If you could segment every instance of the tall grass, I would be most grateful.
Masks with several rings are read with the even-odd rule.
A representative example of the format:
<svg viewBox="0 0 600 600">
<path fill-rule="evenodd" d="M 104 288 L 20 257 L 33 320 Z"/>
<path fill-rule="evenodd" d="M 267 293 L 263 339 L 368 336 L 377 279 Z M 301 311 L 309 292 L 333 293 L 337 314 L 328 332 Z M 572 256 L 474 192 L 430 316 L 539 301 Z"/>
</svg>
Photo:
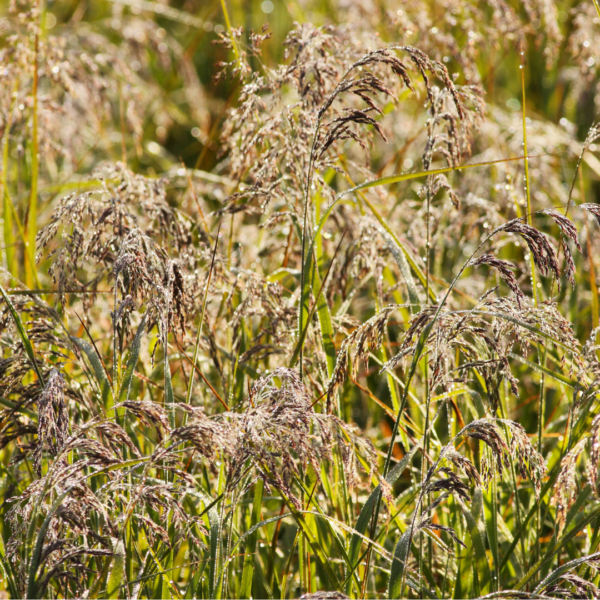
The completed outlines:
<svg viewBox="0 0 600 600">
<path fill-rule="evenodd" d="M 146 2 L 42 3 L 19 0 L 5 6 L 0 22 L 1 255 L 0 310 L 0 595 L 33 598 L 454 598 L 599 597 L 600 507 L 597 496 L 600 448 L 597 260 L 600 221 L 598 139 L 600 15 L 594 2 L 441 0 L 365 2 Z"/>
</svg>

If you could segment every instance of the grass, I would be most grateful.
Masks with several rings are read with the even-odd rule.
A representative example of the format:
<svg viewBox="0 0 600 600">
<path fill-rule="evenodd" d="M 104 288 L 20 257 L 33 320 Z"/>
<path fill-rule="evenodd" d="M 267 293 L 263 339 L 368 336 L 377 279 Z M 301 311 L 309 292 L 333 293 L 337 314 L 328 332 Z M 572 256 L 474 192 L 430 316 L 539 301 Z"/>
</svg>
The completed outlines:
<svg viewBox="0 0 600 600">
<path fill-rule="evenodd" d="M 355 2 L 143 2 L 20 2 L 0 8 L 1 237 L 0 242 L 0 596 L 35 598 L 455 598 L 598 597 L 600 510 L 597 494 L 600 457 L 597 254 L 600 225 L 597 80 L 600 14 L 597 1 L 487 3 L 474 0 Z"/>
</svg>

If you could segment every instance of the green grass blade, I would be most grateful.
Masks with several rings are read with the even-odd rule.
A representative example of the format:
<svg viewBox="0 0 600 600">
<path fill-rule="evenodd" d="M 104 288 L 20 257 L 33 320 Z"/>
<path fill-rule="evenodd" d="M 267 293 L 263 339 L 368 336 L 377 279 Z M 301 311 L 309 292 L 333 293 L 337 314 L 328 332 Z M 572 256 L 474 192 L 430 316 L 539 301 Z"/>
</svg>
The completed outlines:
<svg viewBox="0 0 600 600">
<path fill-rule="evenodd" d="M 534 564 L 516 586 L 516 589 L 521 589 L 527 585 L 536 575 L 546 563 L 552 559 L 561 549 L 591 523 L 600 516 L 600 507 L 597 507 L 585 518 L 578 523 L 568 532 L 553 546 L 548 549 L 545 555 Z"/>
<path fill-rule="evenodd" d="M 293 366 L 300 356 L 310 323 L 318 307 L 321 306 L 320 311 L 323 317 L 323 321 L 325 328 L 329 333 L 330 350 L 332 361 L 331 373 L 335 367 L 335 362 L 336 356 L 333 344 L 333 329 L 330 315 L 326 300 L 322 300 L 324 287 L 344 237 L 346 236 L 344 232 L 337 247 L 324 280 L 320 282 L 317 266 L 310 254 L 307 258 L 305 269 L 307 276 L 305 279 L 305 294 L 303 294 L 306 310 L 309 302 L 311 287 L 311 280 L 318 280 L 319 290 L 315 298 L 315 301 L 310 312 L 306 311 L 306 317 L 301 319 L 303 326 L 297 343 L 289 364 Z M 328 360 L 328 371 L 330 369 Z M 323 325 L 321 327 L 323 331 Z"/>
<path fill-rule="evenodd" d="M 578 558 L 568 562 L 562 565 L 556 569 L 542 581 L 538 584 L 533 593 L 540 592 L 544 588 L 552 584 L 559 579 L 560 576 L 577 567 L 589 561 L 591 561 L 600 557 L 600 553 L 595 553 L 590 555 Z"/>
<path fill-rule="evenodd" d="M 208 516 L 210 527 L 210 551 L 209 574 L 209 597 L 213 598 L 217 597 L 215 593 L 219 587 L 217 579 L 219 574 L 221 535 L 221 526 L 218 512 L 214 506 L 208 512 Z"/>
<path fill-rule="evenodd" d="M 485 594 L 491 580 L 491 574 L 485 551 L 485 527 L 482 522 L 483 508 L 483 497 L 481 488 L 477 487 L 474 492 L 471 510 L 469 510 L 461 501 L 461 505 L 471 539 L 471 547 L 475 555 L 473 564 L 477 574 L 476 581 L 479 587 L 479 591 L 475 590 L 476 595 Z"/>
<path fill-rule="evenodd" d="M 578 385 L 577 381 L 562 375 L 560 372 L 549 369 L 542 364 L 533 363 L 525 358 L 514 353 L 510 353 L 511 357 L 525 364 L 531 368 L 548 376 L 574 389 Z"/>
<path fill-rule="evenodd" d="M 394 555 L 394 559 L 391 566 L 390 575 L 388 585 L 388 598 L 391 600 L 400 598 L 402 593 L 402 583 L 404 578 L 406 562 L 408 558 L 409 549 L 411 542 L 411 526 L 409 526 L 400 538 L 395 548 Z"/>
<path fill-rule="evenodd" d="M 317 313 L 321 334 L 321 339 L 326 357 L 328 376 L 332 375 L 337 358 L 337 354 L 334 342 L 334 333 L 330 310 L 325 294 L 319 293 L 316 304 Z M 315 284 L 321 289 L 324 284 L 321 280 L 318 270 L 315 267 Z"/>
<path fill-rule="evenodd" d="M 362 199 L 369 208 L 375 217 L 396 246 L 400 249 L 406 260 L 422 285 L 424 290 L 429 287 L 429 297 L 434 304 L 438 302 L 437 297 L 431 288 L 431 286 L 427 286 L 427 280 L 426 276 L 418 265 L 405 245 L 400 240 L 389 226 L 383 217 L 379 213 L 371 202 L 363 195 Z M 420 305 L 420 299 L 418 303 Z"/>
<path fill-rule="evenodd" d="M 552 342 L 557 345 L 562 347 L 571 352 L 572 350 L 570 347 L 560 340 L 549 334 L 517 318 L 507 314 L 494 311 L 477 310 L 475 309 L 470 311 L 471 314 L 486 316 L 491 316 L 509 321 L 539 336 Z"/>
<path fill-rule="evenodd" d="M 119 392 L 119 403 L 123 402 L 129 399 L 129 395 L 134 372 L 136 366 L 138 361 L 141 348 L 141 343 L 145 330 L 147 314 L 144 314 L 136 332 L 131 348 L 127 364 Z M 121 416 L 125 413 L 125 408 L 118 408 L 118 415 Z M 165 357 L 166 355 L 166 348 L 165 350 Z"/>
<path fill-rule="evenodd" d="M 26 415 L 35 422 L 38 418 L 38 415 L 34 412 L 23 407 L 13 402 L 2 397 L 0 397 L 0 405 L 10 409 L 16 412 L 19 412 Z"/>
<path fill-rule="evenodd" d="M 104 406 L 107 411 L 111 409 L 114 404 L 114 400 L 112 397 L 112 392 L 109 380 L 107 374 L 101 361 L 93 346 L 86 340 L 73 336 L 71 336 L 71 340 L 87 357 L 92 367 L 94 374 L 99 385 Z"/>
<path fill-rule="evenodd" d="M 12 317 L 17 329 L 18 334 L 25 348 L 28 357 L 37 375 L 41 385 L 44 385 L 44 379 L 38 366 L 35 357 L 33 347 L 22 322 L 20 317 L 6 292 L 0 284 L 0 293 L 7 304 Z"/>
<path fill-rule="evenodd" d="M 2 139 L 2 173 L 0 177 L 1 193 L 1 199 L 3 207 L 4 233 L 4 238 L 6 262 L 8 270 L 12 275 L 17 276 L 17 266 L 14 260 L 14 245 L 13 218 L 11 202 L 8 190 L 9 139 L 9 135 L 13 121 L 13 115 L 17 94 L 18 81 L 15 80 L 12 91 L 11 98 L 11 102 L 8 114 L 8 120 L 5 124 Z"/>
<path fill-rule="evenodd" d="M 26 270 L 26 276 L 25 280 L 28 287 L 32 287 L 33 281 L 37 279 L 36 265 L 32 258 L 35 254 L 37 227 L 38 183 L 39 171 L 39 151 L 38 128 L 38 85 L 39 79 L 38 66 L 39 34 L 36 33 L 34 39 L 33 73 L 32 96 L 33 100 L 32 113 L 31 150 L 31 164 L 30 195 L 27 220 L 27 234 L 25 242 L 29 259 L 31 271 Z"/>
<path fill-rule="evenodd" d="M 301 513 L 280 489 L 279 491 L 285 503 L 292 514 L 299 528 L 317 557 L 330 584 L 337 590 L 341 590 L 341 584 L 332 568 L 329 556 L 324 551 L 318 540 L 306 521 L 302 512 Z"/>
<path fill-rule="evenodd" d="M 111 566 L 110 573 L 108 578 L 106 596 L 111 600 L 117 600 L 120 598 L 125 597 L 121 593 L 121 588 L 125 581 L 125 547 L 123 541 L 119 538 L 112 538 L 113 554 L 111 561 Z"/>
<path fill-rule="evenodd" d="M 388 185 L 414 179 L 452 172 L 481 167 L 490 166 L 497 164 L 521 160 L 525 157 L 521 156 L 519 157 L 509 158 L 458 166 L 442 168 L 410 173 L 404 173 L 380 178 L 357 185 L 343 192 L 339 197 L 343 197 L 357 191 L 379 186 Z"/>
<path fill-rule="evenodd" d="M 40 564 L 45 537 L 53 517 L 56 512 L 61 506 L 63 501 L 66 497 L 77 484 L 73 484 L 58 497 L 49 510 L 38 532 L 35 545 L 30 559 L 27 583 L 27 593 L 26 597 L 29 599 L 41 598 L 44 594 L 39 593 L 39 581 L 37 577 Z M 35 518 L 33 518 L 31 524 L 33 525 Z"/>
<path fill-rule="evenodd" d="M 515 532 L 513 541 L 507 550 L 500 566 L 500 572 L 504 569 L 508 563 L 512 554 L 520 541 L 522 535 L 526 534 L 527 526 L 532 517 L 537 513 L 537 502 L 530 510 L 523 521 L 522 528 L 518 528 Z M 554 466 L 549 474 L 548 480 L 541 489 L 539 501 L 542 501 L 546 494 L 551 490 L 555 483 L 560 471 L 560 462 Z M 523 557 L 524 561 L 527 557 Z"/>
<path fill-rule="evenodd" d="M 191 370 L 186 401 L 190 405 L 195 373 L 195 368 L 197 364 L 197 359 L 199 350 L 201 335 L 207 303 L 209 289 L 215 261 L 221 225 L 221 220 L 218 225 L 217 232 L 215 238 L 215 243 L 211 260 L 203 301 L 202 308 L 194 350 L 193 359 L 192 358 L 194 368 Z"/>
<path fill-rule="evenodd" d="M 8 584 L 8 590 L 10 594 L 14 598 L 18 598 L 19 595 L 15 581 L 15 576 L 10 563 L 5 556 L 5 551 L 3 541 L 0 535 L 0 574 L 2 575 L 2 579 Z"/>
<path fill-rule="evenodd" d="M 348 557 L 352 566 L 352 571 L 356 570 L 363 539 L 360 534 L 364 535 L 371 520 L 381 492 L 381 485 L 378 485 L 370 495 L 363 507 L 356 522 L 355 529 L 358 533 L 352 535 L 349 546 Z M 389 485 L 393 485 L 408 466 L 419 446 L 415 445 L 404 456 L 390 471 L 385 478 Z M 392 566 L 392 570 L 400 568 L 400 563 L 395 560 Z M 351 580 L 348 580 L 346 593 L 351 594 Z"/>
<path fill-rule="evenodd" d="M 257 536 L 258 529 L 257 527 L 249 537 L 246 545 L 241 584 L 239 598 L 250 598 L 252 594 L 252 585 L 254 569 L 254 554 L 256 550 Z M 260 478 L 255 485 L 252 513 L 251 516 L 251 525 L 253 526 L 260 522 L 262 500 L 264 485 L 264 481 Z"/>
<path fill-rule="evenodd" d="M 492 562 L 494 569 L 493 591 L 498 591 L 498 587 L 500 583 L 499 572 L 499 550 L 498 537 L 499 527 L 498 523 L 497 490 L 496 478 L 494 473 L 488 490 L 484 496 L 484 514 L 487 537 L 492 555 Z"/>
<path fill-rule="evenodd" d="M 173 430 L 175 427 L 175 419 L 174 396 L 166 340 L 167 334 L 165 331 L 164 356 L 164 402 L 168 415 L 170 425 Z M 170 575 L 162 575 L 162 598 L 168 600 L 172 599 L 172 585 L 169 580 Z M 173 568 L 174 554 L 172 548 L 167 551 L 165 559 L 165 570 L 169 571 Z M 171 521 L 171 514 L 168 518 L 170 538 L 174 531 Z M 143 330 L 144 320 L 143 320 L 138 330 Z M 129 361 L 128 363 L 127 371 L 129 371 Z M 138 347 L 138 355 L 139 353 L 139 345 Z"/>
<path fill-rule="evenodd" d="M 169 421 L 172 428 L 176 427 L 175 426 L 174 395 L 171 375 L 168 357 L 168 354 L 165 346 L 164 363 L 164 401 L 169 417 Z"/>
<path fill-rule="evenodd" d="M 390 251 L 398 266 L 408 289 L 409 301 L 411 305 L 411 312 L 416 309 L 416 313 L 420 311 L 421 299 L 418 293 L 417 288 L 411 273 L 409 265 L 407 261 L 407 254 L 399 244 L 397 240 L 392 237 L 389 233 L 385 232 L 384 234 L 384 238 Z"/>
</svg>

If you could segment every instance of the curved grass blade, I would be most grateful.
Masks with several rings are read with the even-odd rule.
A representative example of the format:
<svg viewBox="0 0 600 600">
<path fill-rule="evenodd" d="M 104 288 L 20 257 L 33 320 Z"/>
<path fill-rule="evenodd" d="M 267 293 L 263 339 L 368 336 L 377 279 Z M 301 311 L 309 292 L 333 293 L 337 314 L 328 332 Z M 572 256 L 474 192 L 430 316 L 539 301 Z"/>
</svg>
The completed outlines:
<svg viewBox="0 0 600 600">
<path fill-rule="evenodd" d="M 408 180 L 472 168 L 488 166 L 501 163 L 521 160 L 525 157 L 518 157 L 458 166 L 411 173 L 407 173 L 385 177 L 357 185 L 339 194 L 333 202 L 327 207 L 316 228 L 311 245 L 308 250 L 307 256 L 312 254 L 314 244 L 334 207 L 348 195 L 361 190 L 379 186 L 392 184 Z M 415 272 L 422 285 L 426 288 L 426 278 L 424 274 L 412 258 L 404 246 L 397 238 L 384 220 L 379 214 L 371 203 L 363 196 L 362 198 L 377 219 L 384 228 L 392 237 L 404 253 L 411 267 Z M 435 304 L 436 301 L 435 295 L 430 289 L 430 296 Z M 531 155 L 529 158 L 535 158 L 536 156 Z"/>
<path fill-rule="evenodd" d="M 292 514 L 300 530 L 307 540 L 313 551 L 317 557 L 324 571 L 327 578 L 332 586 L 337 590 L 341 590 L 341 585 L 335 573 L 332 568 L 330 559 L 312 530 L 309 526 L 304 517 L 304 513 L 309 514 L 313 514 L 309 511 L 300 511 L 295 506 L 280 489 L 279 491 L 280 495 Z M 318 513 L 314 513 L 320 516 L 325 516 Z"/>
<path fill-rule="evenodd" d="M 549 548 L 544 556 L 535 563 L 518 583 L 515 587 L 521 589 L 526 586 L 537 573 L 541 571 L 542 567 L 556 555 L 561 549 L 584 529 L 589 524 L 600 516 L 600 507 L 598 507 L 590 513 L 561 538 L 555 545 Z"/>
<path fill-rule="evenodd" d="M 239 598 L 250 598 L 252 593 L 252 585 L 254 570 L 254 554 L 256 550 L 257 536 L 257 529 L 254 529 L 248 540 L 245 553 Z M 264 485 L 264 481 L 260 478 L 255 485 L 254 495 L 251 520 L 252 524 L 256 524 L 260 521 L 261 509 Z"/>
<path fill-rule="evenodd" d="M 54 514 L 60 507 L 63 501 L 76 485 L 72 485 L 63 492 L 56 500 L 48 512 L 41 526 L 37 536 L 36 541 L 29 565 L 27 591 L 26 597 L 29 599 L 41 598 L 43 595 L 38 588 L 39 581 L 37 577 L 38 571 L 40 564 L 45 536 Z"/>
<path fill-rule="evenodd" d="M 378 499 L 381 492 L 381 485 L 378 485 L 368 498 L 361 511 L 355 526 L 356 533 L 353 534 L 349 546 L 348 555 L 352 568 L 352 573 L 357 569 L 363 539 L 362 535 L 364 535 L 373 516 Z M 415 445 L 405 455 L 390 471 L 385 478 L 389 485 L 393 485 L 408 466 L 419 446 Z M 403 568 L 404 562 L 393 561 L 392 572 L 396 569 Z M 346 593 L 351 594 L 351 578 L 348 580 Z"/>
<path fill-rule="evenodd" d="M 4 551 L 4 547 L 3 542 L 0 535 L 0 573 L 3 579 L 7 582 L 9 594 L 14 598 L 18 598 L 19 594 L 15 582 L 15 578 L 10 562 L 6 560 Z"/>
<path fill-rule="evenodd" d="M 394 554 L 394 560 L 391 567 L 388 588 L 388 598 L 393 599 L 400 598 L 403 579 L 404 577 L 405 565 L 408 558 L 409 548 L 411 541 L 411 527 L 410 525 L 402 535 L 396 546 Z"/>
<path fill-rule="evenodd" d="M 472 506 L 469 511 L 462 501 L 459 501 L 465 517 L 472 542 L 472 547 L 475 552 L 474 565 L 477 575 L 475 592 L 478 597 L 481 592 L 485 593 L 485 589 L 491 580 L 491 574 L 485 551 L 485 527 L 482 522 L 483 506 L 483 495 L 480 487 L 477 487 L 474 492 Z"/>
<path fill-rule="evenodd" d="M 31 599 L 40 598 L 44 595 L 39 593 L 39 583 L 37 576 L 41 561 L 45 537 L 52 518 L 61 505 L 63 501 L 72 490 L 79 486 L 81 482 L 104 473 L 135 466 L 152 460 L 152 456 L 129 460 L 107 466 L 87 474 L 77 480 L 65 490 L 56 500 L 49 510 L 38 532 L 34 548 L 31 555 L 28 559 L 29 565 L 27 583 L 27 591 L 26 598 Z M 33 538 L 35 527 L 35 523 L 38 506 L 35 506 L 32 514 L 28 532 L 27 548 L 31 547 L 30 542 Z"/>
<path fill-rule="evenodd" d="M 397 240 L 392 237 L 386 230 L 384 233 L 384 238 L 389 249 L 399 268 L 408 290 L 409 300 L 411 307 L 411 313 L 413 309 L 413 304 L 416 308 L 416 312 L 420 312 L 421 300 L 419 295 L 407 261 L 406 253 L 402 247 L 398 244 Z"/>
<path fill-rule="evenodd" d="M 324 287 L 330 273 L 336 257 L 346 233 L 344 232 L 338 244 L 325 277 L 321 284 L 313 306 L 306 318 L 302 320 L 304 324 L 302 330 L 290 361 L 290 365 L 293 366 L 300 355 L 308 330 L 309 325 L 319 305 Z M 310 255 L 307 260 L 308 264 L 305 270 L 308 274 L 305 285 L 306 289 L 305 298 L 309 297 L 310 286 L 309 282 L 311 278 L 311 273 L 318 277 L 318 272 L 317 267 L 314 263 Z M 325 301 L 330 329 L 332 334 L 331 319 L 327 305 Z"/>
<path fill-rule="evenodd" d="M 400 249 L 407 261 L 422 285 L 424 290 L 427 289 L 427 280 L 426 276 L 416 262 L 411 254 L 406 247 L 395 234 L 370 201 L 363 194 L 362 200 L 369 208 L 375 217 L 396 246 Z M 429 297 L 434 304 L 438 302 L 437 296 L 429 285 Z"/>
<path fill-rule="evenodd" d="M 112 396 L 112 392 L 109 380 L 106 372 L 93 346 L 87 341 L 71 335 L 70 339 L 87 357 L 91 365 L 100 388 L 103 403 L 106 410 L 110 410 L 114 404 L 114 400 Z"/>
<path fill-rule="evenodd" d="M 502 571 L 507 565 L 512 554 L 515 550 L 524 531 L 526 534 L 526 528 L 530 520 L 537 513 L 537 505 L 534 505 L 524 519 L 522 525 L 514 534 L 514 538 L 506 552 L 500 566 L 500 571 Z M 539 501 L 542 501 L 546 494 L 551 490 L 555 483 L 560 471 L 560 460 L 553 468 L 549 475 L 548 481 L 544 485 L 540 493 Z"/>
<path fill-rule="evenodd" d="M 533 593 L 539 592 L 544 588 L 555 582 L 561 575 L 589 561 L 596 559 L 600 557 L 600 553 L 595 553 L 590 555 L 578 558 L 568 562 L 560 566 L 551 573 L 542 581 L 538 584 Z"/>
<path fill-rule="evenodd" d="M 128 400 L 133 374 L 138 361 L 141 348 L 141 342 L 145 329 L 147 314 L 144 314 L 136 332 L 132 345 L 126 368 L 119 392 L 119 403 Z M 123 415 L 125 411 L 124 407 L 117 409 L 119 417 Z"/>
<path fill-rule="evenodd" d="M 112 538 L 113 552 L 113 556 L 111 562 L 111 569 L 108 579 L 106 595 L 111 600 L 117 600 L 122 597 L 121 593 L 121 588 L 125 580 L 125 547 L 123 541 L 118 538 Z"/>
<path fill-rule="evenodd" d="M 220 587 L 217 582 L 219 570 L 221 535 L 221 526 L 218 512 L 214 506 L 208 512 L 208 516 L 210 528 L 210 551 L 209 574 L 209 597 L 213 598 L 217 597 L 215 591 Z"/>
<path fill-rule="evenodd" d="M 38 415 L 32 411 L 27 409 L 22 406 L 15 403 L 0 396 L 0 405 L 10 409 L 10 410 L 24 414 L 28 416 L 32 421 L 37 422 L 38 418 Z"/>
<path fill-rule="evenodd" d="M 508 158 L 465 165 L 461 165 L 457 166 L 410 173 L 405 173 L 389 176 L 366 182 L 353 187 L 341 193 L 340 198 L 357 191 L 374 187 L 396 183 L 413 179 L 457 171 L 503 163 L 514 161 L 522 160 L 526 157 L 521 156 L 519 157 Z M 534 156 L 529 156 L 529 158 L 534 158 Z"/>
<path fill-rule="evenodd" d="M 34 350 L 20 317 L 6 292 L 0 284 L 0 293 L 7 304 L 12 317 L 17 329 L 18 334 L 25 348 L 26 352 L 42 386 L 44 385 L 44 379 L 35 359 Z"/>
<path fill-rule="evenodd" d="M 578 385 L 576 381 L 560 374 L 558 371 L 549 369 L 541 364 L 535 364 L 523 357 L 514 353 L 508 354 L 513 358 L 525 364 L 531 368 L 548 376 L 570 387 L 574 388 Z"/>
<path fill-rule="evenodd" d="M 196 368 L 202 329 L 206 307 L 211 277 L 213 272 L 221 225 L 221 221 L 220 220 L 215 239 L 215 243 L 211 260 L 203 301 L 202 310 L 198 327 L 197 337 L 192 361 L 192 365 Z M 192 369 L 190 374 L 187 397 L 186 400 L 187 404 L 190 404 L 194 378 L 195 373 L 195 369 Z"/>
<path fill-rule="evenodd" d="M 503 319 L 511 322 L 530 331 L 531 332 L 552 342 L 555 344 L 564 348 L 570 352 L 573 350 L 563 342 L 551 335 L 510 315 L 504 313 L 500 313 L 496 311 L 487 311 L 474 309 L 469 312 L 472 314 L 486 316 L 490 316 Z"/>
</svg>

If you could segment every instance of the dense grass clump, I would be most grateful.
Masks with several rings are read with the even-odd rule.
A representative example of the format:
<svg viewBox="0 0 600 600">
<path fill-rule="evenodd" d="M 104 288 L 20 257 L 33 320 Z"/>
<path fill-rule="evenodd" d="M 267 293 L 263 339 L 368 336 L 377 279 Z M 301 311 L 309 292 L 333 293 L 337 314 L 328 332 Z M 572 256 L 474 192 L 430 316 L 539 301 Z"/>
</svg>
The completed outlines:
<svg viewBox="0 0 600 600">
<path fill-rule="evenodd" d="M 264 1 L 13 0 L 0 6 L 0 597 L 53 598 L 600 598 L 600 370 L 597 259 L 600 248 L 600 121 L 600 7 L 596 0 L 506 0 Z"/>
</svg>

